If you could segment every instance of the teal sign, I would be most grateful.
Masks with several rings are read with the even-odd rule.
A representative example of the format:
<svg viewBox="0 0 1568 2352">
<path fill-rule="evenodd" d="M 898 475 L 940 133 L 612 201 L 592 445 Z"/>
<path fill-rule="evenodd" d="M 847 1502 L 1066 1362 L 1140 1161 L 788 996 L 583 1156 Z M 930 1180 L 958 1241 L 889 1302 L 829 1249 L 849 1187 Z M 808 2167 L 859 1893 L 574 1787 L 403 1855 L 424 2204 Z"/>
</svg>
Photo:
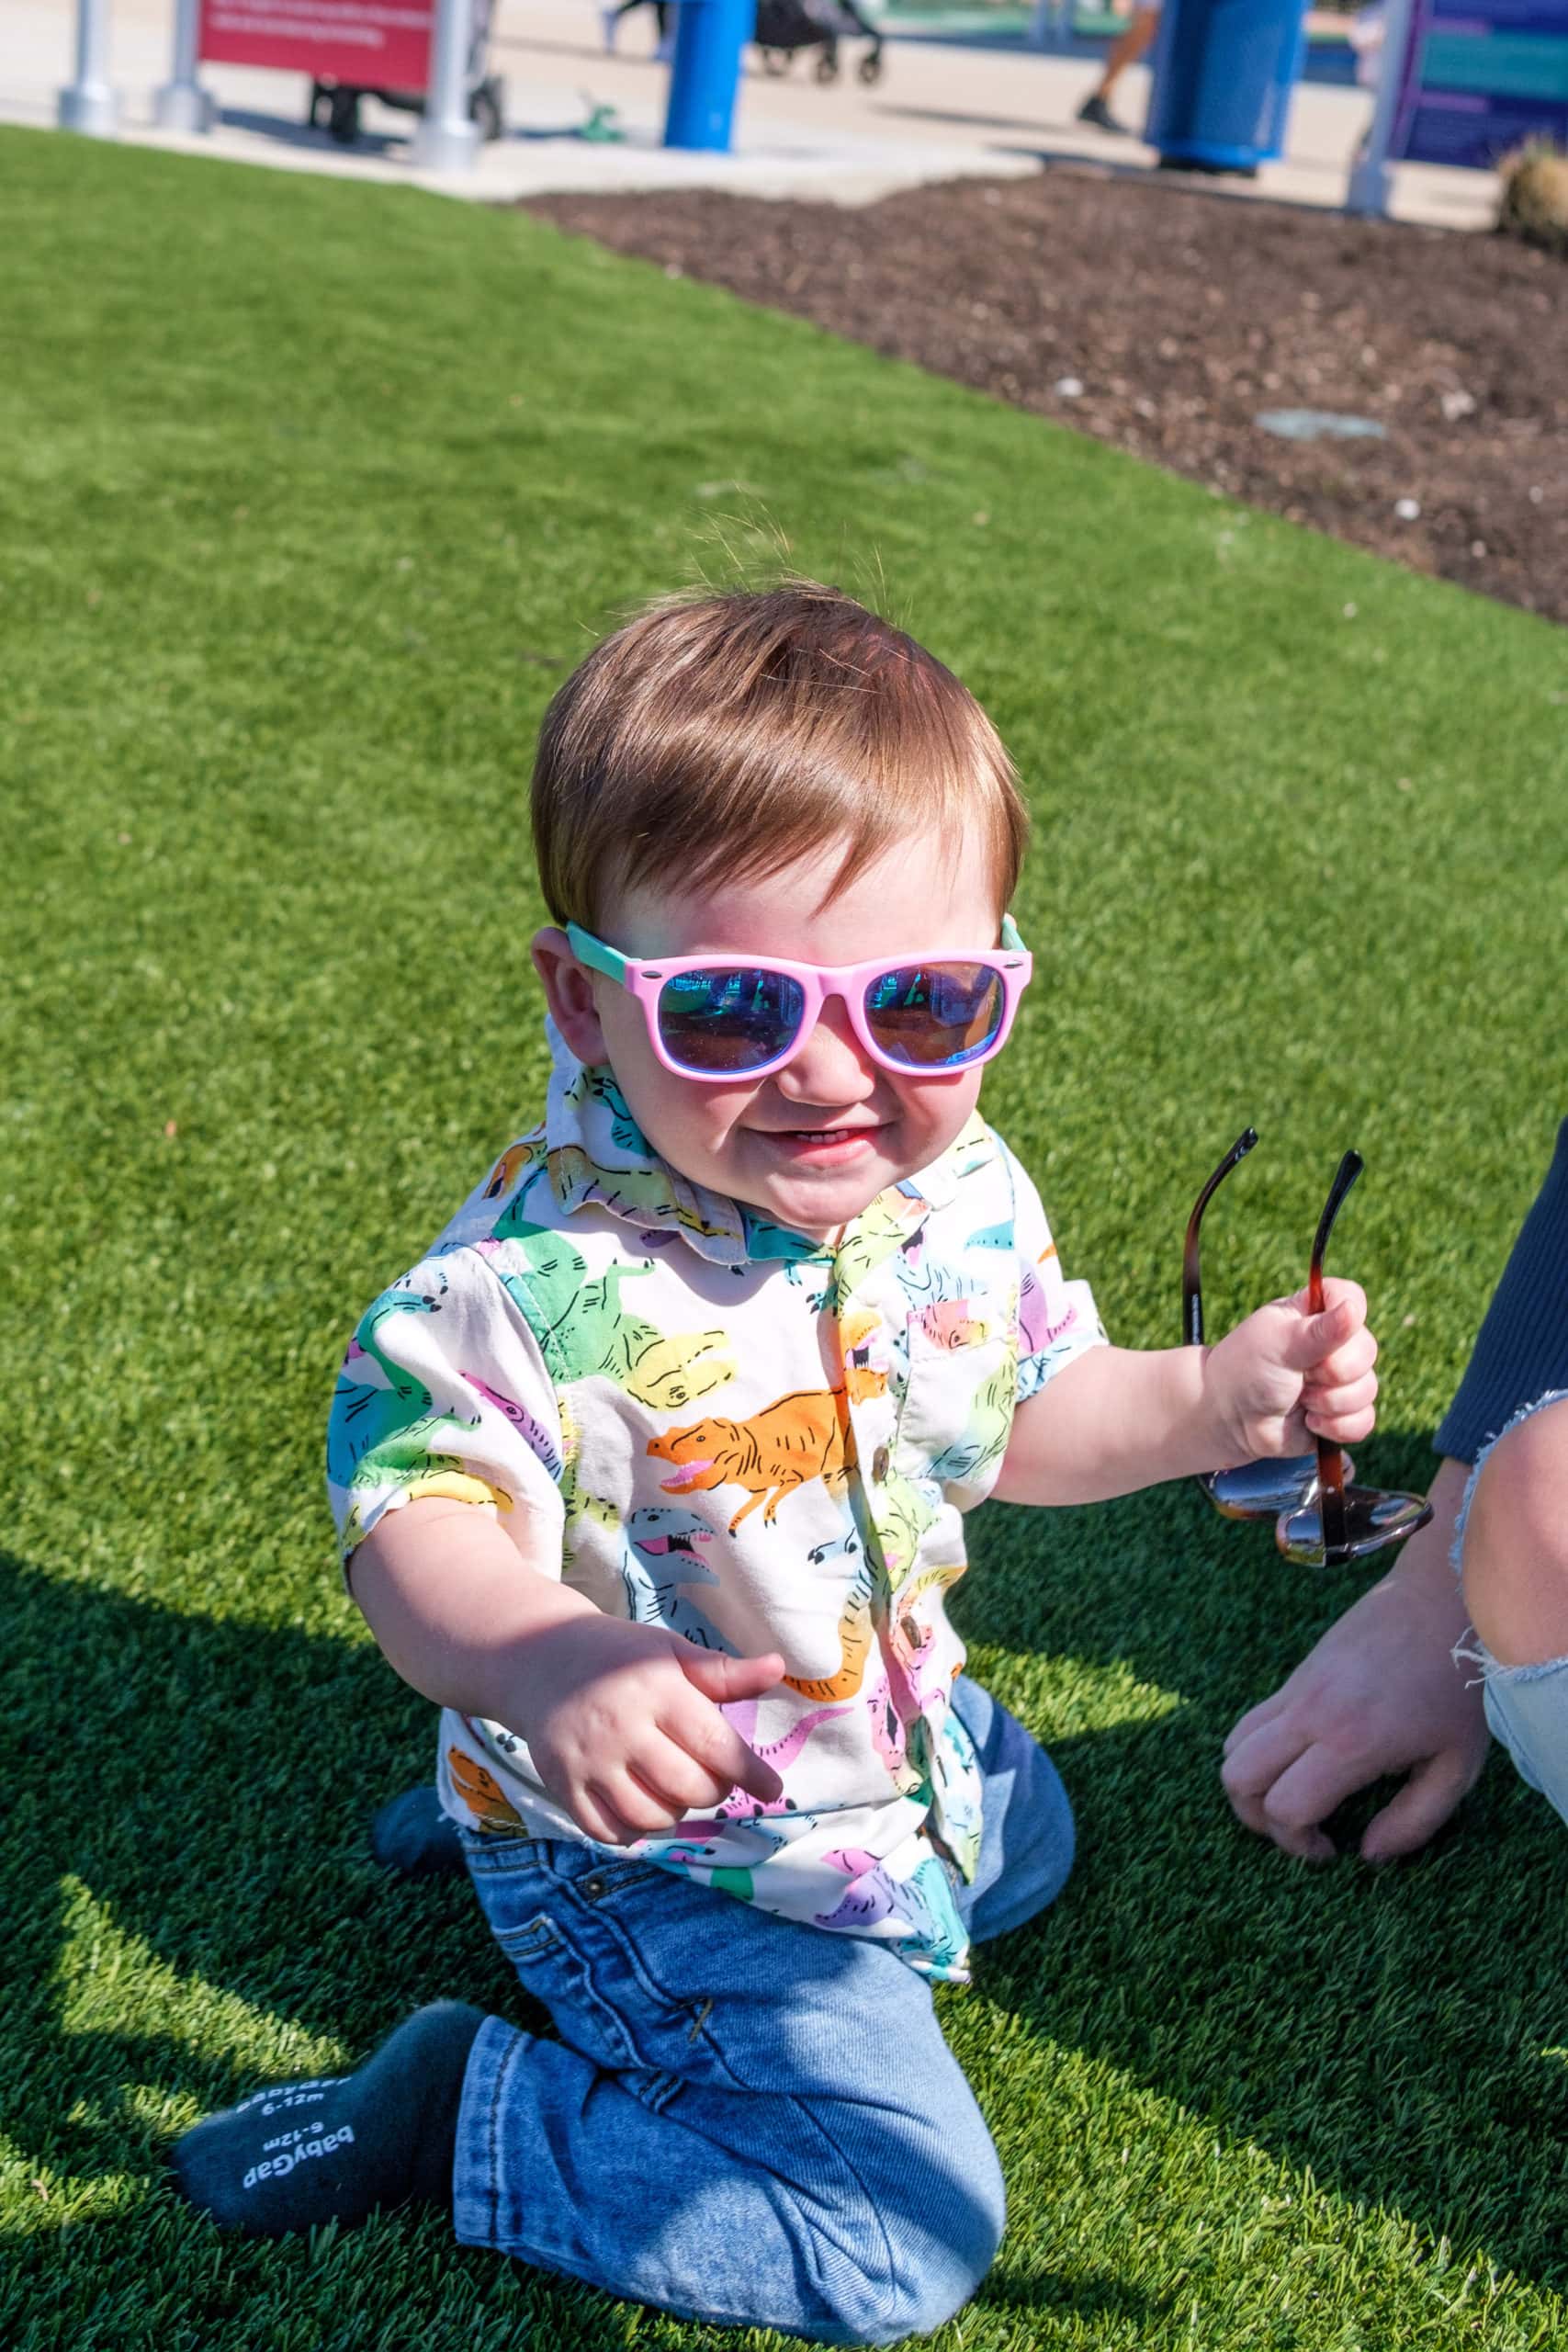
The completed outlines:
<svg viewBox="0 0 1568 2352">
<path fill-rule="evenodd" d="M 1568 146 L 1568 6 L 1562 0 L 1416 0 L 1390 157 L 1486 169 L 1530 136 L 1544 136 Z"/>
</svg>

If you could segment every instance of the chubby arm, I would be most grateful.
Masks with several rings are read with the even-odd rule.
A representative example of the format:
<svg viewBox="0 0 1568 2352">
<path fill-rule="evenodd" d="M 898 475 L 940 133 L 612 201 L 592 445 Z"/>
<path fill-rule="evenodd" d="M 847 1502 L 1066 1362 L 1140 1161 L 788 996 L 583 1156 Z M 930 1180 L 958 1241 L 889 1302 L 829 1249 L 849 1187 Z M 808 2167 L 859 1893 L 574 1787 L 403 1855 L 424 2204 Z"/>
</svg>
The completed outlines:
<svg viewBox="0 0 1568 2352">
<path fill-rule="evenodd" d="M 1363 1440 L 1374 1424 L 1376 1343 L 1366 1325 L 1366 1297 L 1356 1283 L 1330 1277 L 1323 1314 L 1312 1314 L 1305 1292 L 1264 1306 L 1214 1346 L 1145 1351 L 1092 1347 L 1066 1363 L 1040 1393 L 1019 1406 L 995 1494 L 1000 1500 L 1056 1506 L 1108 1499 L 1142 1487 L 1264 1456 L 1304 1453 L 1318 1435 L 1343 1445 Z"/>
<path fill-rule="evenodd" d="M 469 1503 L 430 1496 L 385 1513 L 348 1561 L 352 1592 L 385 1657 L 402 1679 L 433 1702 L 522 1730 L 518 1709 L 550 1633 L 601 1614 L 591 1602 L 530 1561 L 525 1547 L 532 1521 L 526 1512 L 516 1542 L 499 1521 Z"/>
<path fill-rule="evenodd" d="M 1060 1506 L 1100 1501 L 1214 1465 L 1214 1442 L 1204 1386 L 1202 1349 L 1193 1347 L 1147 1351 L 1097 1346 L 1074 1358 L 1042 1391 L 1018 1407 L 994 1497 L 1004 1501 Z"/>
<path fill-rule="evenodd" d="M 502 1724 L 525 1738 L 539 1778 L 587 1836 L 607 1844 L 625 1844 L 724 1801 L 738 1785 L 764 1804 L 781 1793 L 779 1777 L 739 1739 L 720 1707 L 773 1687 L 784 1672 L 778 1655 L 745 1660 L 699 1649 L 661 1628 L 611 1618 L 527 1559 L 527 1513 L 518 1540 L 472 1504 L 428 1496 L 386 1514 L 352 1555 L 352 1590 L 382 1651 L 401 1679 L 434 1702 Z"/>
</svg>

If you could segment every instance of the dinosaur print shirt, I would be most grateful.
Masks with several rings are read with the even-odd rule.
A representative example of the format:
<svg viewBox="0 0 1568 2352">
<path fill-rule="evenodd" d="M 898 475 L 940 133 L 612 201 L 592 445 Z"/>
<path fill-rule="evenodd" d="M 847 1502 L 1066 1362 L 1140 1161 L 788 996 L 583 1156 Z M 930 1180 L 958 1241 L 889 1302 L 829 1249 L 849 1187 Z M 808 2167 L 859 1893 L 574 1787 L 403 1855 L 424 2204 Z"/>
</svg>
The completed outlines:
<svg viewBox="0 0 1568 2352">
<path fill-rule="evenodd" d="M 1065 1280 L 1036 1191 L 1003 1142 L 977 1115 L 936 1163 L 881 1194 L 829 1245 L 688 1182 L 652 1153 L 607 1069 L 583 1068 L 551 1031 L 555 1064 L 544 1126 L 507 1148 L 420 1263 L 371 1303 L 348 1347 L 330 1417 L 328 1479 L 345 1562 L 384 1513 L 426 1494 L 459 1498 L 509 1523 L 530 1559 L 605 1611 L 739 1656 L 779 1651 L 788 1671 L 773 1691 L 725 1710 L 739 1734 L 782 1777 L 784 1794 L 768 1807 L 739 1791 L 712 1813 L 638 1840 L 631 1851 L 798 1922 L 889 1942 L 919 1973 L 963 1982 L 968 1948 L 953 1892 L 974 1873 L 981 1833 L 979 1768 L 948 1696 L 965 1653 L 946 1618 L 943 1595 L 965 1569 L 962 1514 L 986 1497 L 999 1472 L 1015 1407 L 1103 1335 L 1087 1283 Z M 532 1770 L 525 1730 L 444 1711 L 437 1779 L 444 1810 L 466 1827 L 496 1837 L 582 1838 Z"/>
</svg>

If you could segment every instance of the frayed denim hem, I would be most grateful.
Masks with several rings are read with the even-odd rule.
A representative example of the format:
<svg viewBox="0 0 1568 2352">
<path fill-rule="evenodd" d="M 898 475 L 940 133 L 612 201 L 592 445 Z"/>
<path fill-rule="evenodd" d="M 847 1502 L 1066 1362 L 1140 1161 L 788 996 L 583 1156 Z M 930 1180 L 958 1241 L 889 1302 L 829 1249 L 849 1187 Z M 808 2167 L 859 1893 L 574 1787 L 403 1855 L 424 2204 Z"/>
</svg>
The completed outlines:
<svg viewBox="0 0 1568 2352">
<path fill-rule="evenodd" d="M 1498 1664 L 1478 1643 L 1472 1655 L 1480 1666 L 1486 1721 L 1494 1736 L 1507 1752 L 1521 1778 L 1548 1800 L 1559 1815 L 1568 1822 L 1568 1657 L 1511 1668 Z"/>
<path fill-rule="evenodd" d="M 1478 1671 L 1469 1679 L 1468 1688 L 1480 1682 L 1485 1689 L 1495 1684 L 1519 1685 L 1541 1680 L 1568 1670 L 1568 1654 L 1542 1661 L 1508 1667 L 1496 1659 L 1470 1627 L 1465 1637 L 1452 1649 L 1451 1656 L 1456 1666 L 1472 1665 Z"/>
</svg>

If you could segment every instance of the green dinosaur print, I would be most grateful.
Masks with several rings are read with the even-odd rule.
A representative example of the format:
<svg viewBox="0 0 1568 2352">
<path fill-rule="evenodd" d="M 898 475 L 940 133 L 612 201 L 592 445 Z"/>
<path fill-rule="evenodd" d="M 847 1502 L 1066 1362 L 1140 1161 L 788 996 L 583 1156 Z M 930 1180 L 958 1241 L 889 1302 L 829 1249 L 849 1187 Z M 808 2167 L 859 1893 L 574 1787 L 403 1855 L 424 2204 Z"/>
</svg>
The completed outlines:
<svg viewBox="0 0 1568 2352">
<path fill-rule="evenodd" d="M 621 1530 L 621 1515 L 610 1500 L 592 1495 L 579 1487 L 577 1477 L 577 1433 L 574 1427 L 561 1488 L 566 1519 L 563 1535 L 563 1570 L 570 1569 L 575 1560 L 583 1529 L 593 1526 L 616 1538 Z M 565 1391 L 560 1397 L 564 1433 L 568 1408 Z"/>
<path fill-rule="evenodd" d="M 976 1393 L 971 1402 L 964 1435 L 932 1460 L 931 1476 L 944 1484 L 973 1485 L 1005 1453 L 1012 1425 L 1017 1385 L 1017 1342 L 1006 1348 L 1000 1361 Z"/>
<path fill-rule="evenodd" d="M 328 1436 L 328 1475 L 344 1489 L 368 1482 L 390 1444 L 414 1430 L 427 1432 L 433 1427 L 431 1393 L 418 1377 L 389 1355 L 380 1340 L 380 1330 L 393 1317 L 438 1314 L 446 1286 L 443 1279 L 439 1291 L 428 1293 L 396 1287 L 382 1294 L 366 1312 L 348 1347 L 336 1385 Z M 363 1378 L 362 1366 L 374 1363 L 382 1377 L 379 1383 Z"/>
<path fill-rule="evenodd" d="M 372 1454 L 360 1461 L 344 1484 L 351 1498 L 344 1521 L 344 1549 L 347 1552 L 364 1539 L 366 1505 L 388 1487 L 461 1493 L 466 1499 L 505 1501 L 492 1487 L 466 1469 L 461 1454 L 434 1450 L 444 1442 L 459 1443 L 471 1435 L 473 1425 L 456 1421 L 447 1416 L 427 1415 L 382 1441 Z"/>
<path fill-rule="evenodd" d="M 723 1329 L 668 1336 L 622 1305 L 622 1284 L 649 1276 L 652 1265 L 611 1263 L 603 1275 L 589 1279 L 585 1259 L 562 1235 L 541 1232 L 511 1237 L 527 1262 L 526 1273 L 495 1266 L 500 1279 L 527 1319 L 558 1382 L 571 1383 L 597 1375 L 610 1378 L 637 1402 L 659 1409 L 679 1409 L 732 1380 L 737 1361 Z"/>
<path fill-rule="evenodd" d="M 646 1162 L 653 1157 L 652 1148 L 637 1125 L 617 1080 L 607 1065 L 584 1067 L 580 1077 L 568 1091 L 568 1099 L 581 1107 L 589 1103 L 602 1105 L 610 1119 L 610 1139 L 617 1148 Z"/>
<path fill-rule="evenodd" d="M 940 1491 L 928 1480 L 915 1482 L 896 1468 L 891 1471 L 872 1503 L 876 1546 L 889 1593 L 896 1593 L 916 1562 L 920 1540 L 935 1522 L 941 1507 Z"/>
<path fill-rule="evenodd" d="M 835 1257 L 834 1272 L 839 1304 L 848 1301 L 871 1272 L 897 1249 L 918 1222 L 925 1204 L 916 1190 L 897 1184 L 878 1195 L 853 1223 Z"/>
<path fill-rule="evenodd" d="M 749 1207 L 742 1207 L 747 1258 L 755 1261 L 782 1261 L 792 1268 L 806 1261 L 823 1261 L 829 1256 L 827 1245 L 778 1224 Z"/>
<path fill-rule="evenodd" d="M 547 1158 L 547 1171 L 558 1201 L 575 1205 L 600 1201 L 611 1211 L 632 1221 L 663 1225 L 673 1219 L 675 1224 L 705 1238 L 732 1234 L 734 1227 L 707 1220 L 693 1204 L 680 1198 L 668 1172 L 660 1165 L 620 1168 L 604 1166 L 593 1160 L 581 1146 L 571 1144 L 552 1148 Z"/>
<path fill-rule="evenodd" d="M 382 1372 L 389 1391 L 403 1402 L 404 1408 L 416 1397 L 422 1400 L 413 1408 L 417 1412 L 428 1409 L 431 1401 L 429 1392 L 407 1368 L 388 1356 L 380 1343 L 380 1328 L 395 1316 L 410 1313 L 427 1315 L 439 1313 L 447 1285 L 443 1276 L 435 1294 L 418 1293 L 395 1287 L 382 1294 L 369 1307 L 362 1318 L 350 1351 L 351 1359 L 356 1352 L 371 1359 Z"/>
</svg>

